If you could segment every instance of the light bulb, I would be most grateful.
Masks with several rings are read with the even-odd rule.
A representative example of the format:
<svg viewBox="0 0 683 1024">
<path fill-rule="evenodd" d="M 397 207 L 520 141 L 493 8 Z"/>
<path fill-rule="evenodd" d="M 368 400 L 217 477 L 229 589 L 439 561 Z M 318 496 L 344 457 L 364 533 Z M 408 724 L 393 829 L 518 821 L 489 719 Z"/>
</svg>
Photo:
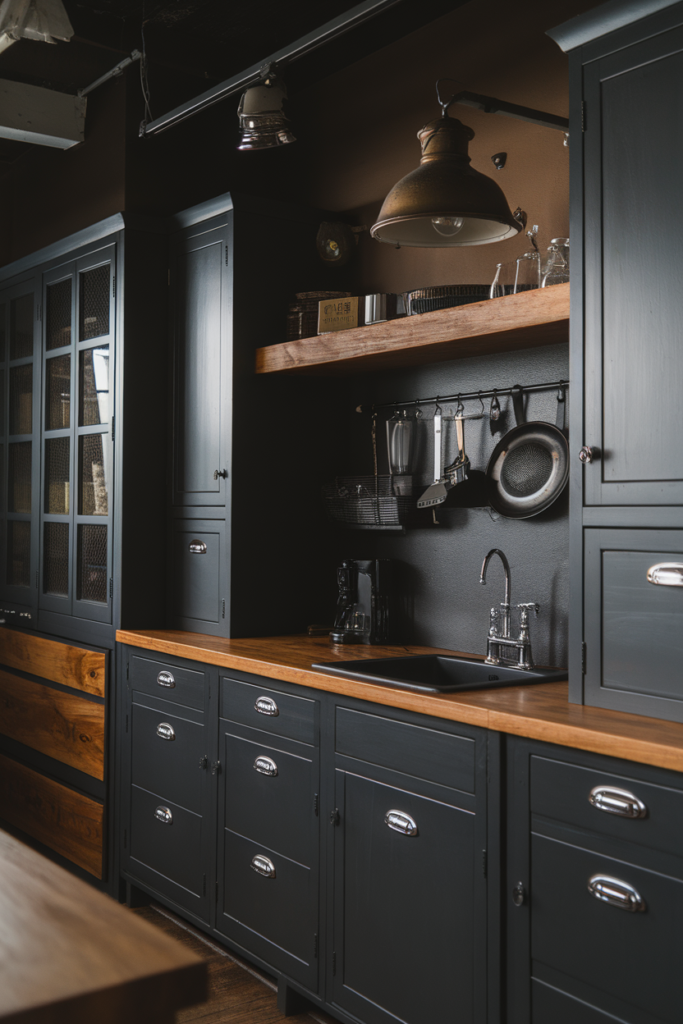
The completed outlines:
<svg viewBox="0 0 683 1024">
<path fill-rule="evenodd" d="M 438 216 L 431 218 L 431 222 L 435 230 L 441 235 L 445 237 L 452 237 L 458 234 L 462 228 L 464 223 L 464 218 L 460 217 Z"/>
</svg>

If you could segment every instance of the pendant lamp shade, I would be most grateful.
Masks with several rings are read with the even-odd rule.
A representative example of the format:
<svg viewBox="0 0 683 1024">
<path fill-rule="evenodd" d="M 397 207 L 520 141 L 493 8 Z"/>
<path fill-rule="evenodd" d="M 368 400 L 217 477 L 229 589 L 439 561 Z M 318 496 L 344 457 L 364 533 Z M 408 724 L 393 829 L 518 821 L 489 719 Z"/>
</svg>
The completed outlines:
<svg viewBox="0 0 683 1024">
<path fill-rule="evenodd" d="M 444 111 L 443 115 L 427 123 L 417 134 L 423 148 L 420 166 L 401 179 L 389 192 L 383 204 L 377 221 L 371 228 L 371 235 L 381 241 L 403 246 L 426 247 L 446 247 L 479 245 L 514 237 L 522 228 L 522 223 L 516 220 L 500 187 L 491 178 L 471 168 L 467 145 L 474 136 L 472 129 L 451 117 Z"/>
</svg>

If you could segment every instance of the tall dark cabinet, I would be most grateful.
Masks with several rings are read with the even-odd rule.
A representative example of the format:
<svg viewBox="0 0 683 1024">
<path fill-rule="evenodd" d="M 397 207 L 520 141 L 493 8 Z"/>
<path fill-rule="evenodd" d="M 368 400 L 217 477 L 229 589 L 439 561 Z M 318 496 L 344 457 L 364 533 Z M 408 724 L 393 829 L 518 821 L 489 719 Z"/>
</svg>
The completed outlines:
<svg viewBox="0 0 683 1024">
<path fill-rule="evenodd" d="M 114 892 L 118 889 L 113 791 L 115 631 L 120 626 L 164 625 L 165 555 L 162 506 L 166 475 L 164 410 L 167 384 L 166 272 L 166 231 L 151 222 L 118 214 L 0 270 L 0 624 L 0 701 L 4 710 L 0 720 L 0 818 L 29 835 Z"/>
<path fill-rule="evenodd" d="M 678 125 L 683 97 L 683 4 L 652 0 L 639 4 L 610 2 L 550 33 L 570 55 L 572 295 L 571 323 L 573 475 L 571 554 L 572 598 L 570 700 L 683 722 L 683 454 L 677 401 L 683 387 L 682 310 L 679 271 L 681 252 L 679 173 L 683 149 Z"/>
<path fill-rule="evenodd" d="M 168 620 L 169 627 L 226 637 L 270 635 L 303 632 L 308 622 L 320 621 L 320 594 L 328 594 L 333 609 L 334 546 L 321 515 L 320 485 L 331 472 L 330 444 L 335 442 L 333 403 L 341 385 L 334 379 L 264 378 L 253 373 L 256 348 L 285 340 L 287 308 L 297 291 L 321 288 L 344 289 L 345 271 L 330 271 L 317 257 L 315 240 L 323 213 L 245 196 L 227 194 L 174 216 L 170 244 L 171 357 Z M 332 427 L 324 432 L 314 429 L 322 416 Z M 329 565 L 320 556 L 329 551 Z"/>
</svg>

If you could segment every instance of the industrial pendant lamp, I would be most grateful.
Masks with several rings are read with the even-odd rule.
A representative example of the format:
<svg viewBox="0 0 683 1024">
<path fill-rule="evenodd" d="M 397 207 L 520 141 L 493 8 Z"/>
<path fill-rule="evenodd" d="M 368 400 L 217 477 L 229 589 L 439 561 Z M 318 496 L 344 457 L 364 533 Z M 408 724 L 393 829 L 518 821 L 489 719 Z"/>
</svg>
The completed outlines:
<svg viewBox="0 0 683 1024">
<path fill-rule="evenodd" d="M 480 245 L 513 237 L 522 229 L 523 223 L 515 218 L 500 187 L 491 178 L 471 168 L 467 145 L 474 136 L 472 129 L 447 114 L 454 97 L 447 101 L 442 100 L 437 81 L 437 97 L 442 111 L 441 116 L 428 122 L 418 133 L 422 149 L 420 166 L 401 179 L 391 190 L 384 201 L 377 222 L 371 227 L 371 235 L 380 241 L 403 246 L 426 247 L 447 247 Z"/>
<path fill-rule="evenodd" d="M 253 150 L 271 148 L 297 141 L 290 129 L 290 124 L 283 110 L 283 105 L 287 95 L 286 87 L 283 80 L 271 66 L 261 82 L 245 90 L 240 100 L 238 111 L 241 135 L 237 150 Z"/>
</svg>

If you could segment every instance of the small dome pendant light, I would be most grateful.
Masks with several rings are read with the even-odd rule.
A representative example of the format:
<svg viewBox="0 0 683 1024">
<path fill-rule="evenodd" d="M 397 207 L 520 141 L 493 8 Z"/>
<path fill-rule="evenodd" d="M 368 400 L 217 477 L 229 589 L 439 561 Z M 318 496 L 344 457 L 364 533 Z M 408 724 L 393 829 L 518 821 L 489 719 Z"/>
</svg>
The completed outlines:
<svg viewBox="0 0 683 1024">
<path fill-rule="evenodd" d="M 442 100 L 437 81 L 436 88 L 442 115 L 428 122 L 418 133 L 422 149 L 420 166 L 401 179 L 391 190 L 384 201 L 377 222 L 371 227 L 371 235 L 380 241 L 402 246 L 427 247 L 444 247 L 480 245 L 513 237 L 522 229 L 522 225 L 511 212 L 504 194 L 495 181 L 470 167 L 468 144 L 475 135 L 472 129 L 447 114 L 454 97 L 447 101 Z"/>
</svg>

